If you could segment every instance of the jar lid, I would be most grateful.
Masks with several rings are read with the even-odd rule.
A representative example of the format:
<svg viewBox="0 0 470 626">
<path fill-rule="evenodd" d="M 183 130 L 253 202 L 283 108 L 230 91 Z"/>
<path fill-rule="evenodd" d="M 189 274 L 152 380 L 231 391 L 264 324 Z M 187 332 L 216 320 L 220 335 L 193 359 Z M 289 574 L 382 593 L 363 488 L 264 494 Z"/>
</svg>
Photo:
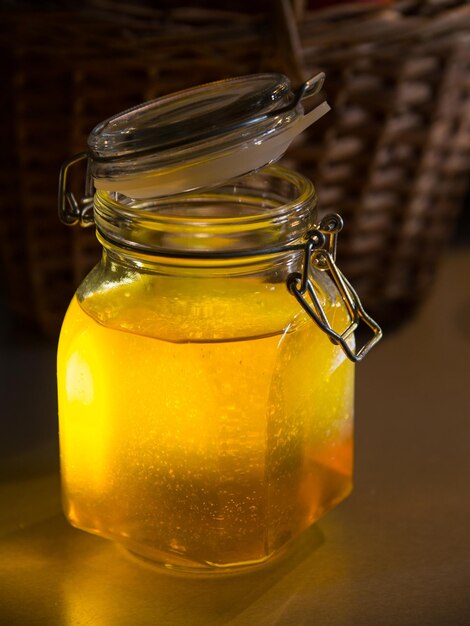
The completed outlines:
<svg viewBox="0 0 470 626">
<path fill-rule="evenodd" d="M 203 85 L 150 101 L 113 116 L 96 126 L 88 138 L 90 174 L 97 189 L 119 192 L 129 197 L 142 198 L 164 196 L 216 185 L 260 168 L 279 159 L 295 137 L 330 109 L 325 101 L 305 115 L 301 100 L 319 92 L 323 84 L 324 74 L 319 74 L 308 81 L 296 92 L 292 90 L 289 78 L 273 72 L 229 79 Z"/>
</svg>

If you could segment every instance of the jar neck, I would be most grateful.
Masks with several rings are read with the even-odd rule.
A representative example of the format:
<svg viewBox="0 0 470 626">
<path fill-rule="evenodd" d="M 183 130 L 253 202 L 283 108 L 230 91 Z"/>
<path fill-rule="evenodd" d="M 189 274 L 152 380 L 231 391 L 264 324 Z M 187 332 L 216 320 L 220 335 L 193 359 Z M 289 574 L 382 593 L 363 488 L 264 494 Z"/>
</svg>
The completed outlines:
<svg viewBox="0 0 470 626">
<path fill-rule="evenodd" d="M 94 209 L 97 234 L 109 257 L 127 264 L 150 267 L 156 265 L 184 267 L 200 267 L 223 268 L 279 261 L 304 240 L 307 232 L 314 227 L 316 216 L 316 197 L 312 183 L 301 175 L 278 166 L 270 166 L 260 171 L 215 188 L 168 197 L 143 200 L 132 199 L 119 194 L 99 191 L 95 194 Z"/>
</svg>

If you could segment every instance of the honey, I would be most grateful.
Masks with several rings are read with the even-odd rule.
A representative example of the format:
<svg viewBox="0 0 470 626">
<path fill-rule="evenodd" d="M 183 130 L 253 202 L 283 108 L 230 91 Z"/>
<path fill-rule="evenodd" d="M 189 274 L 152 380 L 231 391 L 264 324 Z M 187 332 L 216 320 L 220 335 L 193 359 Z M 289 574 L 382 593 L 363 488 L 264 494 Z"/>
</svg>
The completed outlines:
<svg viewBox="0 0 470 626">
<path fill-rule="evenodd" d="M 210 280 L 201 286 L 190 278 L 171 279 L 142 274 L 127 282 L 96 291 L 83 299 L 73 298 L 64 322 L 58 352 L 58 377 L 62 472 L 66 514 L 73 525 L 119 542 L 137 553 L 165 564 L 190 570 L 229 569 L 262 562 L 281 551 L 286 544 L 350 492 L 352 468 L 353 364 L 305 314 L 283 284 L 253 283 L 253 279 Z M 343 315 L 339 302 L 324 295 L 325 310 L 332 319 Z"/>
</svg>

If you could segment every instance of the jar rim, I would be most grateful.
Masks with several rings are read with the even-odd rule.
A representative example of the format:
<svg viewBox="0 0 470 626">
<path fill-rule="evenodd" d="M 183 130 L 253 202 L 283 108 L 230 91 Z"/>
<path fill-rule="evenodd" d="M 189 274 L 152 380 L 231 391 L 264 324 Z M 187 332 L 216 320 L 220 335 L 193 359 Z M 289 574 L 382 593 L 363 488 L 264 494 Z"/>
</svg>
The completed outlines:
<svg viewBox="0 0 470 626">
<path fill-rule="evenodd" d="M 307 231 L 313 227 L 316 216 L 316 196 L 313 183 L 301 174 L 277 165 L 273 165 L 220 186 L 188 193 L 145 201 L 120 196 L 108 191 L 97 190 L 94 201 L 95 221 L 99 235 L 108 243 L 135 251 L 157 256 L 193 256 L 209 258 L 246 255 L 281 246 L 287 246 L 304 238 Z M 269 190 L 274 186 L 275 192 Z"/>
<path fill-rule="evenodd" d="M 309 201 L 316 195 L 312 181 L 296 171 L 274 164 L 264 168 L 256 173 L 252 173 L 209 189 L 201 189 L 171 196 L 159 197 L 144 200 L 131 198 L 118 193 L 100 189 L 96 190 L 94 201 L 98 208 L 104 204 L 130 217 L 139 217 L 145 205 L 150 204 L 162 207 L 169 204 L 188 202 L 196 198 L 209 198 L 216 195 L 221 198 L 219 191 L 229 187 L 237 188 L 237 181 L 242 181 L 253 175 L 274 175 L 285 180 L 299 188 L 299 196 L 291 201 L 281 205 L 276 209 L 271 210 L 270 217 L 280 217 L 294 210 L 296 206 Z M 211 224 L 234 222 L 246 223 L 266 216 L 265 212 L 253 215 L 240 215 L 229 217 L 211 217 Z M 168 223 L 180 224 L 190 221 L 186 216 L 167 215 L 161 212 L 147 214 L 149 219 L 161 220 Z"/>
</svg>

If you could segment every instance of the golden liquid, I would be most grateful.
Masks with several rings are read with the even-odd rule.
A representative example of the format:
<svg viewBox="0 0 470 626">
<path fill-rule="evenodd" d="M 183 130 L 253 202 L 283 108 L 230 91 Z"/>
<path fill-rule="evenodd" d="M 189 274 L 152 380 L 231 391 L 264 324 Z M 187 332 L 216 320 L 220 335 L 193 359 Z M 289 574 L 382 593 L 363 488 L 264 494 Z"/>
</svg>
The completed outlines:
<svg viewBox="0 0 470 626">
<path fill-rule="evenodd" d="M 303 317 L 287 331 L 263 336 L 220 338 L 168 341 L 160 338 L 164 324 L 161 315 L 144 313 L 138 305 L 138 291 L 129 286 L 93 296 L 81 305 L 75 297 L 65 319 L 59 347 L 58 372 L 61 454 L 66 512 L 73 525 L 112 539 L 156 560 L 190 567 L 231 566 L 263 561 L 316 520 L 326 510 L 347 495 L 351 487 L 353 366 L 311 321 Z M 238 309 L 231 320 L 232 327 L 243 326 Z M 91 316 L 106 309 L 106 325 Z M 121 308 L 130 289 L 133 308 Z M 252 306 L 245 313 L 256 326 L 256 313 Z M 199 326 L 193 333 L 204 334 Z M 178 327 L 177 315 L 171 320 Z M 116 314 L 117 301 L 122 310 Z"/>
</svg>

